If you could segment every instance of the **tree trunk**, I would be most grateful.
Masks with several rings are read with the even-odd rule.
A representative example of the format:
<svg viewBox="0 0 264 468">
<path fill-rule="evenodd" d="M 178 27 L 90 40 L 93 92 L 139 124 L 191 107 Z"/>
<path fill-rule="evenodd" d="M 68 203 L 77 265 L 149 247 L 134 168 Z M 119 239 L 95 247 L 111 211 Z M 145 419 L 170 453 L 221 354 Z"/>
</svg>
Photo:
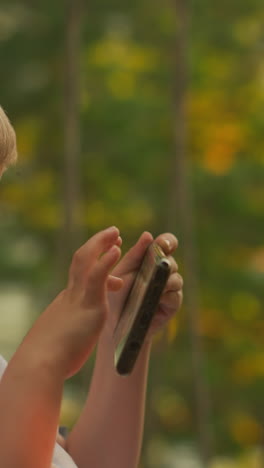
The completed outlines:
<svg viewBox="0 0 264 468">
<path fill-rule="evenodd" d="M 78 218 L 78 214 L 80 199 L 80 61 L 82 10 L 82 0 L 67 0 L 66 5 L 65 46 L 64 79 L 64 169 L 63 192 L 63 229 L 61 247 L 61 262 L 62 276 L 65 269 L 67 272 L 72 254 L 78 245 L 80 236 L 80 224 Z"/>
<path fill-rule="evenodd" d="M 173 0 L 176 16 L 177 28 L 173 54 L 174 70 L 173 96 L 174 108 L 174 133 L 175 155 L 173 161 L 171 190 L 169 195 L 170 201 L 169 223 L 172 230 L 181 234 L 181 248 L 183 259 L 185 290 L 184 303 L 187 313 L 191 346 L 191 356 L 193 372 L 193 384 L 195 396 L 197 415 L 197 428 L 199 439 L 200 453 L 205 466 L 211 457 L 212 441 L 210 423 L 211 413 L 208 383 L 206 379 L 204 364 L 205 358 L 202 339 L 199 333 L 199 304 L 198 283 L 197 279 L 198 273 L 197 255 L 195 241 L 195 230 L 191 191 L 190 172 L 187 144 L 187 100 L 188 78 L 188 43 L 190 10 L 187 0 Z"/>
</svg>

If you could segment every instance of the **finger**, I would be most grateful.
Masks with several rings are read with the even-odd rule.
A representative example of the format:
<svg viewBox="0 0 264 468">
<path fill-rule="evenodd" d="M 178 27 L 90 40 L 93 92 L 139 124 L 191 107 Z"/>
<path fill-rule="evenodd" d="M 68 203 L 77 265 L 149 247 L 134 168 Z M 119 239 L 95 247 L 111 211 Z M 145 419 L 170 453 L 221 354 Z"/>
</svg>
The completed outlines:
<svg viewBox="0 0 264 468">
<path fill-rule="evenodd" d="M 82 246 L 75 252 L 71 265 L 69 273 L 69 282 L 68 286 L 71 287 L 81 282 L 84 276 L 84 272 L 86 272 L 93 267 L 95 262 L 99 256 L 101 254 L 108 250 L 112 245 L 120 243 L 119 237 L 119 230 L 115 227 L 111 227 L 107 229 L 99 232 L 92 237 Z"/>
<path fill-rule="evenodd" d="M 117 246 L 120 247 L 121 247 L 122 243 L 122 239 L 121 236 L 118 236 L 116 243 Z"/>
<path fill-rule="evenodd" d="M 117 291 L 121 289 L 124 283 L 123 279 L 112 275 L 109 275 L 107 279 L 107 287 L 108 291 Z"/>
<path fill-rule="evenodd" d="M 178 265 L 176 261 L 173 256 L 168 255 L 168 259 L 170 263 L 170 272 L 171 274 L 178 271 Z"/>
<path fill-rule="evenodd" d="M 164 233 L 160 235 L 154 240 L 160 245 L 166 255 L 168 255 L 174 252 L 174 251 L 178 246 L 178 241 L 176 237 L 171 233 Z"/>
<path fill-rule="evenodd" d="M 164 292 L 165 293 L 168 291 L 177 291 L 183 288 L 183 279 L 181 275 L 178 272 L 174 272 L 174 273 L 169 276 L 171 277 L 169 277 L 165 287 Z"/>
<path fill-rule="evenodd" d="M 120 248 L 114 244 L 105 254 L 95 265 L 93 269 L 89 273 L 87 280 L 86 293 L 86 297 L 90 304 L 93 303 L 97 303 L 98 301 L 102 301 L 106 288 L 109 275 L 114 265 L 118 260 L 120 258 L 121 252 Z"/>
<path fill-rule="evenodd" d="M 131 248 L 115 268 L 113 272 L 116 276 L 124 275 L 134 271 L 138 269 L 142 261 L 142 259 L 147 248 L 153 240 L 152 235 L 148 232 L 144 232 L 140 237 L 136 244 Z"/>
<path fill-rule="evenodd" d="M 164 294 L 161 299 L 160 304 L 161 309 L 166 313 L 172 314 L 176 312 L 180 309 L 182 303 L 183 297 L 183 292 L 181 288 L 180 290 L 176 291 L 169 291 Z"/>
</svg>

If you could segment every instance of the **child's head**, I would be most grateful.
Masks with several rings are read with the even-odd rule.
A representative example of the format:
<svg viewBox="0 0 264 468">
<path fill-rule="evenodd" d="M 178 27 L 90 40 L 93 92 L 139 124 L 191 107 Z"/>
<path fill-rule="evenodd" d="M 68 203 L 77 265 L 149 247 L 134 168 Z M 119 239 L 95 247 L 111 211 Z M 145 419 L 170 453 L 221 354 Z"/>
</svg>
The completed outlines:
<svg viewBox="0 0 264 468">
<path fill-rule="evenodd" d="M 0 105 L 0 177 L 3 172 L 9 165 L 14 164 L 17 158 L 16 137 L 15 132 L 8 118 Z"/>
</svg>

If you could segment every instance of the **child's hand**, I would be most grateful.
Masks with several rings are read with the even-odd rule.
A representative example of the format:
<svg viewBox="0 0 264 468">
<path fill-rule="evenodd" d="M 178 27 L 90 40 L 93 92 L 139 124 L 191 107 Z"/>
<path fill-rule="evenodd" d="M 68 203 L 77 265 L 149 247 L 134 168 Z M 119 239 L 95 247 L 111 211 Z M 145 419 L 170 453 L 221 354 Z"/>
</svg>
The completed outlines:
<svg viewBox="0 0 264 468">
<path fill-rule="evenodd" d="M 182 278 L 178 272 L 178 267 L 176 262 L 172 255 L 177 247 L 178 242 L 174 235 L 170 233 L 166 233 L 157 237 L 156 241 L 162 248 L 165 254 L 168 255 L 171 263 L 171 273 L 160 301 L 159 307 L 153 319 L 148 335 L 149 337 L 159 329 L 165 325 L 168 321 L 179 309 L 182 303 L 183 291 L 182 293 L 183 282 Z M 121 310 L 133 280 L 138 270 L 147 247 L 153 240 L 151 233 L 145 232 L 141 236 L 137 243 L 128 252 L 114 269 L 112 273 L 124 280 L 124 286 L 117 294 L 109 293 L 109 297 L 111 309 L 106 325 L 109 332 L 112 333 Z"/>
<path fill-rule="evenodd" d="M 159 235 L 155 240 L 162 248 L 164 252 L 169 258 L 171 265 L 171 272 L 168 280 L 161 297 L 159 307 L 153 319 L 149 332 L 149 336 L 155 333 L 165 325 L 174 315 L 180 308 L 183 300 L 183 280 L 181 276 L 178 272 L 178 266 L 172 255 L 178 245 L 177 240 L 171 233 Z"/>
<path fill-rule="evenodd" d="M 53 363 L 58 372 L 62 372 L 65 378 L 77 372 L 85 362 L 95 345 L 108 313 L 107 289 L 115 290 L 122 286 L 123 280 L 110 276 L 111 270 L 120 257 L 120 250 L 121 240 L 118 229 L 114 227 L 97 233 L 89 240 L 74 254 L 69 273 L 69 279 L 67 288 L 61 292 L 39 318 L 26 337 L 22 345 L 29 350 L 30 359 L 38 359 L 43 362 Z"/>
</svg>

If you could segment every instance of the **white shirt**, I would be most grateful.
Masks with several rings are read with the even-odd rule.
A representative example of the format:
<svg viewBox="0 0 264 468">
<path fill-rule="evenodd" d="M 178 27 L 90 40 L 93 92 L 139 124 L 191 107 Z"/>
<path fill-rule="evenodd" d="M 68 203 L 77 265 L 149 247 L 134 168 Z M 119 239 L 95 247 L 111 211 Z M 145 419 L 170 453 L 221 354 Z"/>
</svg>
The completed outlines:
<svg viewBox="0 0 264 468">
<path fill-rule="evenodd" d="M 54 448 L 53 457 L 51 468 L 77 468 L 77 466 L 67 452 L 57 443 L 56 443 Z M 7 363 L 4 358 L 0 355 L 0 381 L 2 376 L 7 365 Z"/>
</svg>

